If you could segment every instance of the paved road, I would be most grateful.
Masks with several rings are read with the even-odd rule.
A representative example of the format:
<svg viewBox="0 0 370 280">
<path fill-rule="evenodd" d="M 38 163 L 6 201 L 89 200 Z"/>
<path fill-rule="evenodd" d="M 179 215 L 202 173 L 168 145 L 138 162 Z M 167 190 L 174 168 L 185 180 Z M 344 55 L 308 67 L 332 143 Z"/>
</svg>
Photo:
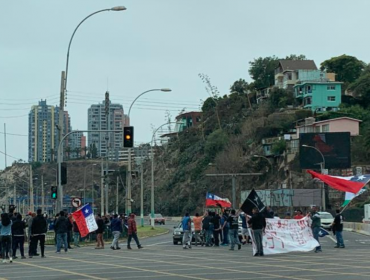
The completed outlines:
<svg viewBox="0 0 370 280">
<path fill-rule="evenodd" d="M 323 252 L 318 254 L 312 252 L 306 253 L 294 253 L 260 257 L 252 257 L 252 249 L 250 245 L 244 245 L 240 251 L 229 251 L 227 247 L 212 248 L 194 247 L 190 250 L 183 250 L 181 246 L 172 245 L 172 233 L 143 240 L 142 243 L 145 248 L 141 250 L 135 248 L 131 251 L 124 250 L 124 243 L 121 251 L 112 251 L 108 245 L 106 250 L 96 250 L 92 247 L 86 247 L 72 250 L 67 254 L 55 254 L 53 247 L 48 246 L 46 259 L 37 258 L 22 260 L 15 260 L 13 264 L 0 264 L 0 280 L 9 279 L 34 279 L 38 280 L 75 279 L 182 279 L 197 279 L 201 280 L 216 279 L 289 279 L 303 280 L 320 279 L 370 279 L 370 237 L 354 233 L 345 232 L 346 249 L 334 249 L 335 242 L 328 237 L 322 238 Z"/>
</svg>

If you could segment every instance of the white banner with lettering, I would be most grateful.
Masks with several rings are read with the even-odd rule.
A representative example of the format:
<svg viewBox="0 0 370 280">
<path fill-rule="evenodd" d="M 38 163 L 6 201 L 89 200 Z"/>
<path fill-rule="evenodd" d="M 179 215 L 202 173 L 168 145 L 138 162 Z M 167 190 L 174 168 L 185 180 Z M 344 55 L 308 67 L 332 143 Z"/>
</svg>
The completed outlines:
<svg viewBox="0 0 370 280">
<path fill-rule="evenodd" d="M 312 221 L 306 217 L 300 220 L 288 219 L 266 219 L 266 227 L 265 232 L 263 235 L 263 249 L 265 255 L 293 252 L 307 252 L 312 250 L 320 244 L 314 239 L 310 225 Z M 256 248 L 253 236 L 253 230 L 251 234 L 253 242 L 253 254 L 257 253 L 256 252 Z"/>
</svg>

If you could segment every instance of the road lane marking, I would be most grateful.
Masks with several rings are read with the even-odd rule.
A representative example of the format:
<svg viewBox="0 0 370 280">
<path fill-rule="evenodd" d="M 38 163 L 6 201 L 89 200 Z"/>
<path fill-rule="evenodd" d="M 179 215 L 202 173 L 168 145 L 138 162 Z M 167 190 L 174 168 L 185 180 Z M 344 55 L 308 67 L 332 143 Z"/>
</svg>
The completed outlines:
<svg viewBox="0 0 370 280">
<path fill-rule="evenodd" d="M 155 243 L 153 244 L 145 245 L 145 247 L 149 247 L 158 245 L 163 244 L 170 244 L 172 243 L 167 241 L 165 242 Z"/>
<path fill-rule="evenodd" d="M 306 278 L 301 278 L 289 276 L 283 276 L 275 274 L 268 274 L 265 272 L 260 273 L 251 271 L 249 269 L 248 273 L 259 275 L 269 276 L 277 278 L 279 278 L 297 280 L 310 280 Z M 233 272 L 246 273 L 246 271 L 233 269 L 229 269 L 217 267 L 209 266 L 204 266 L 197 264 L 191 264 L 191 267 L 196 267 L 208 269 L 212 269 L 224 271 L 225 273 L 229 272 Z M 162 263 L 167 263 L 171 265 L 174 265 L 189 266 L 189 264 L 173 262 L 163 261 L 154 260 L 150 260 L 151 262 Z M 134 259 L 139 261 L 148 262 L 148 260 L 146 259 L 142 259 L 129 256 L 127 257 L 116 255 L 115 254 L 115 258 L 128 259 Z M 111 257 L 113 255 L 98 254 L 98 255 L 107 257 Z M 181 275 L 181 277 L 185 277 L 187 278 L 192 276 L 190 275 Z M 203 260 L 205 259 L 203 258 L 197 258 Z M 184 257 L 182 256 L 178 256 L 177 254 L 177 257 Z M 149 255 L 153 256 L 153 253 Z M 101 263 L 102 265 L 106 263 Z M 243 264 L 245 264 L 244 261 Z M 210 260 L 209 258 L 208 261 Z M 108 265 L 110 264 L 105 264 Z M 199 278 L 194 278 L 197 279 Z"/>
<path fill-rule="evenodd" d="M 187 275 L 183 275 L 172 273 L 155 270 L 151 270 L 147 269 L 132 267 L 123 265 L 119 265 L 110 263 L 96 262 L 78 259 L 69 258 L 63 257 L 51 257 L 51 258 L 68 260 L 78 262 L 94 264 L 101 266 L 108 266 L 120 268 L 127 268 L 144 272 L 147 272 L 160 274 L 182 278 L 196 279 L 199 280 L 209 280 L 211 279 L 196 277 L 189 276 Z M 93 254 L 96 255 L 112 257 L 112 255 L 97 254 Z M 117 258 L 117 255 L 113 257 Z M 87 253 L 83 253 L 81 254 L 85 254 Z"/>
<path fill-rule="evenodd" d="M 86 274 L 69 271 L 65 269 L 66 270 L 63 270 L 55 268 L 47 267 L 34 264 L 29 263 L 17 262 L 17 264 L 19 264 L 27 266 L 36 267 L 44 270 L 48 270 L 62 273 L 67 274 L 84 277 L 99 280 L 109 280 L 106 278 L 97 277 Z M 67 266 L 66 267 L 67 269 Z"/>
<path fill-rule="evenodd" d="M 321 272 L 324 273 L 328 271 L 326 270 L 320 269 L 316 269 L 300 268 L 288 266 L 281 265 L 277 265 L 269 264 L 269 266 L 278 267 L 303 271 Z M 298 261 L 294 259 L 289 259 L 282 257 L 278 257 L 280 258 L 275 258 L 274 261 L 283 262 L 281 261 L 298 262 L 303 264 L 318 264 L 323 265 L 322 263 L 308 262 L 306 260 L 302 263 L 302 261 Z M 346 273 L 342 272 L 338 272 L 337 275 L 344 275 L 365 276 L 369 276 L 369 274 L 352 273 L 348 272 Z M 336 264 L 332 264 L 335 266 L 345 266 L 355 268 L 357 267 L 356 266 L 350 265 Z M 244 265 L 244 262 L 231 261 L 225 261 L 227 260 L 221 258 L 223 263 L 227 262 L 236 263 L 243 263 Z M 165 255 L 175 257 L 183 258 L 186 256 L 180 255 Z M 203 258 L 197 258 L 197 257 L 193 255 L 187 258 L 196 259 L 200 259 L 200 260 L 204 259 L 204 255 Z M 267 264 L 261 264 L 253 262 L 251 265 L 265 266 Z M 221 261 L 218 259 L 213 259 L 207 258 L 208 261 Z M 360 266 L 356 268 L 369 269 L 367 268 L 369 267 L 364 267 Z M 143 252 L 140 254 L 144 254 L 147 252 Z M 192 264 L 193 266 L 197 266 L 196 264 Z M 150 252 L 151 250 L 152 249 L 147 250 Z M 251 273 L 253 272 L 249 271 L 247 272 Z M 174 252 L 172 251 L 166 251 L 169 252 Z M 293 279 L 291 278 L 286 278 L 289 279 Z M 134 259 L 136 258 L 132 258 L 130 259 Z M 218 256 L 220 256 L 219 253 Z"/>
</svg>

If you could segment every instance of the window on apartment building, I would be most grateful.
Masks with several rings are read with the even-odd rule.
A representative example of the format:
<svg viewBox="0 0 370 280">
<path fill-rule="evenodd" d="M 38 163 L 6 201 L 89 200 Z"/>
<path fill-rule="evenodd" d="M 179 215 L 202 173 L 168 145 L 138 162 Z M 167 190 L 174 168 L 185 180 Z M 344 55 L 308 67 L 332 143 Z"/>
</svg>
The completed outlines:
<svg viewBox="0 0 370 280">
<path fill-rule="evenodd" d="M 287 73 L 287 78 L 288 80 L 292 80 L 292 74 L 291 73 Z"/>
<path fill-rule="evenodd" d="M 312 86 L 310 85 L 307 86 L 307 91 L 308 93 L 312 93 Z"/>
<path fill-rule="evenodd" d="M 315 126 L 315 132 L 320 132 L 320 126 Z"/>
<path fill-rule="evenodd" d="M 322 132 L 329 132 L 329 124 L 325 124 L 327 125 L 323 125 L 322 128 Z"/>
<path fill-rule="evenodd" d="M 327 90 L 335 90 L 336 88 L 336 86 L 334 85 L 328 85 L 327 88 Z"/>
<path fill-rule="evenodd" d="M 327 99 L 329 101 L 335 101 L 336 100 L 335 96 L 328 96 Z"/>
</svg>

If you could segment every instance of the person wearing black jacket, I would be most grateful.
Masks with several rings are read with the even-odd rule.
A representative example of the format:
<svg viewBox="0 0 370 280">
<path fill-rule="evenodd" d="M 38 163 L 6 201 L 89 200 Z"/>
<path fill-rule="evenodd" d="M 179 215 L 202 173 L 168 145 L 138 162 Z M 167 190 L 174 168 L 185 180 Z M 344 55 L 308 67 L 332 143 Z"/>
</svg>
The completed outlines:
<svg viewBox="0 0 370 280">
<path fill-rule="evenodd" d="M 61 210 L 60 215 L 55 224 L 55 231 L 57 235 L 57 249 L 56 253 L 60 253 L 62 242 L 63 242 L 65 251 L 67 254 L 68 248 L 67 240 L 68 224 L 67 219 L 65 216 L 65 214 L 63 210 L 62 212 Z"/>
<path fill-rule="evenodd" d="M 44 253 L 45 245 L 45 239 L 47 231 L 47 222 L 45 218 L 42 213 L 42 209 L 38 209 L 37 212 L 37 216 L 33 219 L 31 229 L 32 240 L 31 243 L 31 252 L 36 252 L 37 245 L 39 240 L 40 242 L 41 256 L 43 258 L 45 257 Z M 30 258 L 34 257 L 31 253 Z"/>
<path fill-rule="evenodd" d="M 12 239 L 13 255 L 13 259 L 16 259 L 16 251 L 18 247 L 20 249 L 21 257 L 21 258 L 25 260 L 24 251 L 25 231 L 26 225 L 24 221 L 22 221 L 22 216 L 21 214 L 17 214 L 16 219 L 13 223 L 12 226 L 12 235 L 13 235 Z"/>
<path fill-rule="evenodd" d="M 71 248 L 70 244 L 72 237 L 73 224 L 71 220 L 71 215 L 66 216 L 68 229 L 67 233 L 67 237 L 68 249 L 72 249 L 72 246 Z"/>
<path fill-rule="evenodd" d="M 342 234 L 343 230 L 343 216 L 340 212 L 340 210 L 336 210 L 336 214 L 337 214 L 333 222 L 332 229 L 333 227 L 333 233 L 335 234 L 337 241 L 337 245 L 334 247 L 337 248 L 345 248 L 345 247 Z"/>
<path fill-rule="evenodd" d="M 253 214 L 252 218 L 248 219 L 248 224 L 252 227 L 254 243 L 256 244 L 257 251 L 254 256 L 263 256 L 264 254 L 263 252 L 262 235 L 264 231 L 266 226 L 266 222 L 265 217 L 261 212 L 260 214 L 258 208 L 253 208 L 252 212 Z"/>
</svg>

